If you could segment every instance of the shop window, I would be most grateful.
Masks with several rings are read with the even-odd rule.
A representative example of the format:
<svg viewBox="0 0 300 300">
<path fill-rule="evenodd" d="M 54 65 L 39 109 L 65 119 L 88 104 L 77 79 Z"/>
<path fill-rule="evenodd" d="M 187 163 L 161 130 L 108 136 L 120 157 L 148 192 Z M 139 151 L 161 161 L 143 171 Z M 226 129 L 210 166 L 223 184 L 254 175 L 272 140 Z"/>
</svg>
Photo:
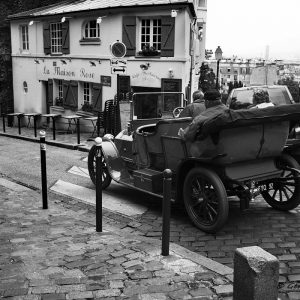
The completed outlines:
<svg viewBox="0 0 300 300">
<path fill-rule="evenodd" d="M 44 50 L 45 54 L 59 55 L 62 54 L 68 54 L 70 53 L 69 40 L 69 23 L 70 22 L 66 21 L 62 23 L 61 22 L 53 23 L 45 23 L 44 26 L 43 36 L 44 40 Z"/>
<path fill-rule="evenodd" d="M 149 56 L 153 56 L 158 55 L 166 57 L 174 57 L 174 48 L 175 26 L 175 18 L 167 16 L 163 16 L 159 18 L 143 18 L 137 19 L 135 16 L 127 16 L 123 17 L 122 40 L 127 47 L 127 51 L 126 56 L 134 56 L 138 55 Z M 137 21 L 138 20 L 138 32 L 136 29 Z"/>
<path fill-rule="evenodd" d="M 21 47 L 22 51 L 28 51 L 29 49 L 29 42 L 28 29 L 28 25 L 22 25 L 21 27 L 20 25 L 21 41 Z"/>
<path fill-rule="evenodd" d="M 23 90 L 26 95 L 28 92 L 28 85 L 26 81 L 24 81 L 23 84 Z"/>
<path fill-rule="evenodd" d="M 91 103 L 90 99 L 91 95 L 91 90 L 90 83 L 88 83 L 84 82 L 83 95 L 84 103 L 89 103 L 89 104 Z"/>
</svg>

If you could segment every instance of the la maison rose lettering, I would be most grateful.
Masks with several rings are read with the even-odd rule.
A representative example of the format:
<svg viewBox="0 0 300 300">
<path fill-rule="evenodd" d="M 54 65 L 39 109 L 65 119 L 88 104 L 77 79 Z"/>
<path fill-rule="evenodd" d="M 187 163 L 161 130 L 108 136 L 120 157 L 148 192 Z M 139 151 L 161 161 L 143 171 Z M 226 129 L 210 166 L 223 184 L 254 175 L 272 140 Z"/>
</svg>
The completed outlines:
<svg viewBox="0 0 300 300">
<path fill-rule="evenodd" d="M 63 68 L 55 66 L 52 71 L 52 72 L 45 66 L 44 65 L 43 74 L 46 75 L 59 76 L 63 77 L 72 78 L 78 77 L 78 73 L 80 78 L 90 79 L 94 79 L 95 77 L 95 73 L 89 72 L 86 71 L 85 68 L 81 68 L 79 71 L 79 73 L 75 71 L 70 70 Z"/>
</svg>

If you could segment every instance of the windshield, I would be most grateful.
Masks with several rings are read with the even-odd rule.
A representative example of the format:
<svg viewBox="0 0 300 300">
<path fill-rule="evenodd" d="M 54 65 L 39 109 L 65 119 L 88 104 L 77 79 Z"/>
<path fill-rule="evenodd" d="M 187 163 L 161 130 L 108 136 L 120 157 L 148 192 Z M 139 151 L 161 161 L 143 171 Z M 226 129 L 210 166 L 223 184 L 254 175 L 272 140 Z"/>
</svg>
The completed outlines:
<svg viewBox="0 0 300 300">
<path fill-rule="evenodd" d="M 253 97 L 254 89 L 252 88 L 253 89 L 234 90 L 231 97 L 230 108 L 237 109 L 247 108 L 248 106 L 253 104 Z M 263 87 L 259 89 L 262 89 L 268 91 L 270 99 L 271 102 L 276 105 L 289 104 L 291 103 L 291 101 L 288 93 L 284 87 L 280 87 L 270 88 L 267 87 L 263 88 Z"/>
</svg>

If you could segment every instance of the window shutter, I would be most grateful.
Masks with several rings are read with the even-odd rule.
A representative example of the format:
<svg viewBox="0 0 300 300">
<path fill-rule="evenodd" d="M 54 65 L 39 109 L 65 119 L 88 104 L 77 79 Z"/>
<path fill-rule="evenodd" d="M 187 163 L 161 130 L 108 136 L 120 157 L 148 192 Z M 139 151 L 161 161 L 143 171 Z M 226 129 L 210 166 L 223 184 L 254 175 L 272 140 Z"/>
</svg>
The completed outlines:
<svg viewBox="0 0 300 300">
<path fill-rule="evenodd" d="M 48 91 L 47 100 L 48 106 L 52 106 L 53 104 L 53 79 L 48 79 Z"/>
<path fill-rule="evenodd" d="M 98 83 L 93 83 L 92 86 L 92 100 L 93 110 L 98 111 L 102 111 L 102 85 Z"/>
<path fill-rule="evenodd" d="M 73 109 L 77 109 L 78 107 L 78 82 L 74 81 L 65 81 L 64 79 L 63 84 L 64 103 L 64 107 Z"/>
<path fill-rule="evenodd" d="M 170 17 L 166 16 L 162 16 L 162 37 L 161 52 L 161 56 L 168 57 L 173 57 L 174 55 L 174 49 L 175 29 L 175 18 Z"/>
<path fill-rule="evenodd" d="M 64 21 L 66 22 L 62 23 L 62 53 L 65 54 L 70 54 L 70 46 L 69 29 L 69 23 L 68 21 Z"/>
<path fill-rule="evenodd" d="M 124 18 L 123 16 L 123 21 L 122 40 L 124 44 L 125 44 L 127 49 L 126 54 L 126 56 L 135 56 L 136 54 L 136 17 L 134 16 L 125 16 Z"/>
<path fill-rule="evenodd" d="M 43 35 L 44 49 L 44 53 L 47 54 L 51 54 L 51 49 L 50 32 L 50 23 L 44 23 L 43 26 Z"/>
</svg>

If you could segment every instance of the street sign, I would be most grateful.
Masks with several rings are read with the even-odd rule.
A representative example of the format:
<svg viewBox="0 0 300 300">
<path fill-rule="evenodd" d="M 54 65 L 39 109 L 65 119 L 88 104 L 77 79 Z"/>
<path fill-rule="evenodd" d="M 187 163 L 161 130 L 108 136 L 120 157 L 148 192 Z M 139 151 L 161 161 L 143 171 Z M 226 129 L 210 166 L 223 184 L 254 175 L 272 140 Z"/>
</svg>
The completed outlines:
<svg viewBox="0 0 300 300">
<path fill-rule="evenodd" d="M 125 75 L 127 72 L 127 68 L 123 66 L 118 66 L 120 67 L 111 67 L 111 73 L 114 74 L 118 74 Z"/>
<path fill-rule="evenodd" d="M 111 59 L 111 66 L 118 67 L 128 66 L 127 65 L 127 60 L 125 59 Z"/>
<path fill-rule="evenodd" d="M 111 46 L 111 52 L 113 56 L 117 58 L 121 58 L 125 56 L 126 54 L 126 47 L 124 43 L 118 41 L 114 42 Z"/>
</svg>

